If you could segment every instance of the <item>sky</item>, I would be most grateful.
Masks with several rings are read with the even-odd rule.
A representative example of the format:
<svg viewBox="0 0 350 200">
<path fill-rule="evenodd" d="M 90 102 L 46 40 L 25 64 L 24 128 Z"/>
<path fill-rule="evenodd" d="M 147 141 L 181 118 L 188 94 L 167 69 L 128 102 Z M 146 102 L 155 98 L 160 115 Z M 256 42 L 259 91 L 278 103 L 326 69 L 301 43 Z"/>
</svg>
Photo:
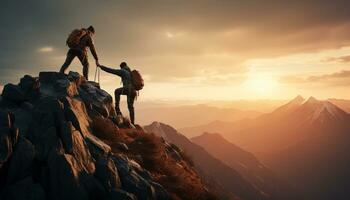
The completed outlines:
<svg viewBox="0 0 350 200">
<path fill-rule="evenodd" d="M 301 1 L 271 0 L 150 0 L 146 1 L 127 0 L 79 0 L 73 1 L 63 0 L 57 1 L 39 0 L 25 1 L 2 1 L 0 11 L 0 45 L 0 87 L 9 82 L 16 83 L 25 74 L 37 76 L 40 71 L 58 71 L 64 61 L 67 50 L 65 41 L 69 33 L 74 29 L 92 25 L 96 28 L 95 43 L 101 64 L 116 68 L 125 60 L 131 67 L 140 71 L 145 79 L 145 88 L 141 92 L 141 101 L 152 100 L 223 100 L 246 99 L 289 99 L 297 95 L 314 96 L 321 99 L 330 98 L 350 99 L 348 88 L 350 81 L 350 2 L 343 0 L 305 0 Z M 101 86 L 110 92 L 121 85 L 118 77 L 101 72 Z M 90 66 L 90 80 L 94 80 L 95 66 L 91 54 L 89 54 Z M 76 59 L 69 70 L 81 72 L 80 64 Z"/>
</svg>

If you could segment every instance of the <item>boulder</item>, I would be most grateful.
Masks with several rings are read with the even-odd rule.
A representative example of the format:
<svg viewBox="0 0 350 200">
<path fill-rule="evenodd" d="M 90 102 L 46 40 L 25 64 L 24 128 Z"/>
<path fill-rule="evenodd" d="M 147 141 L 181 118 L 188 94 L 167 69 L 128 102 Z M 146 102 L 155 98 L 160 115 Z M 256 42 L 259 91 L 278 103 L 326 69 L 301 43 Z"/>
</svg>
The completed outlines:
<svg viewBox="0 0 350 200">
<path fill-rule="evenodd" d="M 20 79 L 20 81 L 19 85 L 22 89 L 23 91 L 28 92 L 34 91 L 38 92 L 40 87 L 40 83 L 38 78 L 35 78 L 31 76 L 27 75 L 26 75 Z"/>
<path fill-rule="evenodd" d="M 56 149 L 52 149 L 47 160 L 49 169 L 48 176 L 49 191 L 50 191 L 48 195 L 50 199 L 58 200 L 71 199 L 78 199 L 85 200 L 83 199 L 89 200 L 89 195 L 84 186 L 80 181 L 80 177 L 83 173 L 83 169 L 81 167 L 72 155 L 68 154 L 64 154 Z"/>
<path fill-rule="evenodd" d="M 21 87 L 17 85 L 11 84 L 7 84 L 6 86 L 5 84 L 2 94 L 2 98 L 7 99 L 5 100 L 11 101 L 15 103 L 19 104 L 25 101 L 29 100 L 26 96 L 24 92 L 25 91 L 22 91 Z"/>
<path fill-rule="evenodd" d="M 6 163 L 12 154 L 13 153 L 13 149 L 14 143 L 17 141 L 13 141 L 11 132 L 10 128 L 0 127 L 0 168 Z"/>
<path fill-rule="evenodd" d="M 120 189 L 115 189 L 117 190 L 113 190 L 110 192 L 108 197 L 107 200 L 117 200 L 115 199 L 120 200 L 138 200 L 136 196 L 132 194 L 127 192 Z"/>
<path fill-rule="evenodd" d="M 51 84 L 55 82 L 56 80 L 61 79 L 65 79 L 68 77 L 65 74 L 56 72 L 40 72 L 39 75 L 39 79 L 40 83 L 44 83 Z"/>
<path fill-rule="evenodd" d="M 18 133 L 18 129 L 13 128 L 13 127 L 0 127 L 0 170 L 2 167 L 8 160 L 11 156 L 14 150 L 15 145 L 17 144 L 19 132 Z M 10 120 L 9 122 L 8 122 L 10 126 L 11 126 L 12 122 Z"/>
<path fill-rule="evenodd" d="M 112 159 L 108 157 L 109 158 L 107 158 L 102 157 L 98 159 L 96 163 L 96 169 L 95 176 L 102 184 L 106 190 L 106 191 L 110 191 L 109 192 L 115 189 L 117 189 L 121 187 L 121 183 L 119 177 L 117 169 Z"/>
<path fill-rule="evenodd" d="M 73 97 L 78 95 L 79 94 L 77 89 L 77 85 L 73 82 L 69 81 L 66 77 L 65 79 L 59 79 L 53 84 L 53 88 L 55 89 L 57 95 L 60 96 L 64 97 L 65 96 Z"/>
<path fill-rule="evenodd" d="M 18 86 L 21 87 L 22 90 L 28 99 L 33 99 L 37 97 L 40 93 L 40 83 L 38 78 L 35 78 L 31 76 L 27 75 L 24 76 L 24 77 L 20 79 L 20 82 Z"/>
<path fill-rule="evenodd" d="M 127 176 L 121 176 L 122 189 L 130 193 L 134 194 L 137 198 L 139 200 L 143 200 L 156 199 L 156 196 L 154 187 L 146 180 L 133 170 L 132 169 Z"/>
<path fill-rule="evenodd" d="M 35 183 L 31 177 L 28 177 L 14 184 L 7 188 L 5 188 L 5 190 L 0 198 L 0 199 L 7 200 L 45 200 L 46 198 L 45 192 L 41 185 L 39 183 Z"/>
<path fill-rule="evenodd" d="M 80 74 L 76 72 L 70 71 L 68 75 L 68 79 L 72 82 L 74 82 L 77 86 L 78 87 L 83 84 L 87 82 L 86 81 L 85 77 L 80 75 Z"/>
<path fill-rule="evenodd" d="M 172 199 L 168 192 L 165 190 L 163 186 L 155 182 L 151 181 L 150 180 L 150 184 L 154 187 L 155 191 L 156 199 L 163 200 L 170 200 Z"/>
<path fill-rule="evenodd" d="M 31 139 L 32 142 L 35 146 L 37 152 L 36 157 L 38 159 L 41 161 L 42 161 L 46 160 L 48 155 L 51 150 L 51 149 L 56 148 L 58 141 L 57 132 L 55 127 L 53 126 L 45 130 L 45 129 L 42 131 L 38 130 L 34 139 Z"/>
<path fill-rule="evenodd" d="M 30 141 L 22 137 L 19 137 L 19 140 L 16 146 L 12 157 L 9 164 L 7 179 L 7 184 L 11 184 L 24 178 L 31 175 L 33 172 L 33 166 L 35 155 L 35 149 L 33 145 L 32 145 Z"/>
<path fill-rule="evenodd" d="M 70 121 L 65 125 L 63 124 L 62 138 L 62 142 L 66 152 L 69 154 L 73 155 L 76 160 L 82 168 L 83 168 L 89 173 L 93 173 L 95 170 L 95 166 L 87 145 L 80 132 L 75 129 L 72 125 Z"/>
<path fill-rule="evenodd" d="M 97 111 L 97 113 L 101 116 L 106 117 L 115 116 L 115 112 L 113 104 L 113 100 L 111 96 L 106 92 L 103 90 L 99 89 L 99 87 L 93 84 L 92 85 L 90 81 L 86 83 L 81 85 L 78 89 L 80 96 L 85 104 L 86 105 L 88 105 L 89 112 L 92 111 Z"/>
</svg>

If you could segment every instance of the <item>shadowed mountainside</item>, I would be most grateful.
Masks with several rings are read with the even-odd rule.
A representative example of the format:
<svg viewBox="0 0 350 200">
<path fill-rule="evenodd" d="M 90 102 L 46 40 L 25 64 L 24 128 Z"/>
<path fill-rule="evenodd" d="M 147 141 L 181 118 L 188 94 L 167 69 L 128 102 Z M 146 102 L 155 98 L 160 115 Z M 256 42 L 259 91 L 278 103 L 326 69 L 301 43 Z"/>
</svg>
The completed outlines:
<svg viewBox="0 0 350 200">
<path fill-rule="evenodd" d="M 240 173 L 247 180 L 263 191 L 268 191 L 268 193 L 273 195 L 273 199 L 300 199 L 296 191 L 292 191 L 291 187 L 276 178 L 273 172 L 269 169 L 263 164 L 251 153 L 246 151 L 224 139 L 220 134 L 214 133 L 204 133 L 203 135 L 192 138 L 191 140 L 202 147 L 212 155 Z"/>
<path fill-rule="evenodd" d="M 255 166 L 253 168 L 260 168 L 260 174 L 255 174 L 259 170 L 253 171 L 242 170 L 243 166 L 239 168 L 230 167 L 226 161 L 225 163 L 214 157 L 202 147 L 192 142 L 172 127 L 158 122 L 155 122 L 145 127 L 145 129 L 162 137 L 166 140 L 182 148 L 186 153 L 192 157 L 195 165 L 200 173 L 209 180 L 213 179 L 217 183 L 223 187 L 228 192 L 232 192 L 240 198 L 245 199 L 288 199 L 288 198 L 292 199 L 296 194 L 290 193 L 278 186 L 279 182 L 273 182 L 273 175 L 265 168 L 257 161 L 253 155 L 242 150 L 235 154 L 229 156 L 231 161 L 234 160 L 238 163 L 244 159 L 249 160 L 250 164 Z M 211 145 L 222 145 L 213 140 Z M 260 181 L 260 176 L 265 176 L 266 179 Z M 268 180 L 268 176 L 271 182 L 263 182 Z M 245 162 L 246 165 L 249 162 Z M 249 175 L 246 173 L 252 173 Z M 283 197 L 280 195 L 286 195 Z"/>
</svg>

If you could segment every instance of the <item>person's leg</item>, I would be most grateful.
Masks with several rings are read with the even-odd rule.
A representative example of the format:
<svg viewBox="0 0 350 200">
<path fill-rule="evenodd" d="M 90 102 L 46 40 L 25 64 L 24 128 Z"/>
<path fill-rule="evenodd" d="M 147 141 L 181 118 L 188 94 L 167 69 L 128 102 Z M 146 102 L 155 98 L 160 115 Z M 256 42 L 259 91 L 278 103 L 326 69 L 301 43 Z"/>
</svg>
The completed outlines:
<svg viewBox="0 0 350 200">
<path fill-rule="evenodd" d="M 87 52 L 84 51 L 82 52 L 78 55 L 78 57 L 80 61 L 83 66 L 83 75 L 86 79 L 87 80 L 88 80 L 89 68 L 89 64 L 88 59 Z"/>
<path fill-rule="evenodd" d="M 65 73 L 65 72 L 68 68 L 71 63 L 75 57 L 76 55 L 71 51 L 73 50 L 70 50 L 67 52 L 66 59 L 60 70 L 60 73 Z"/>
<path fill-rule="evenodd" d="M 117 115 L 122 115 L 120 108 L 120 97 L 122 94 L 124 89 L 123 88 L 119 88 L 115 90 L 115 108 Z"/>
<path fill-rule="evenodd" d="M 130 118 L 131 123 L 134 124 L 135 122 L 135 118 L 134 103 L 136 96 L 137 95 L 135 90 L 131 90 L 127 96 L 127 101 L 128 107 Z"/>
</svg>

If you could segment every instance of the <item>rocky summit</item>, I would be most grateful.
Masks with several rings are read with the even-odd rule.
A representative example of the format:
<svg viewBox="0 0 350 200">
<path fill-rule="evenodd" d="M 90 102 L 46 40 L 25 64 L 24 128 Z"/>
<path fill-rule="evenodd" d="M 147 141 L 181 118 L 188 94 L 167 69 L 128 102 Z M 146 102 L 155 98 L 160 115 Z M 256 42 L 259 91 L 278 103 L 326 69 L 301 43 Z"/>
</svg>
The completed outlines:
<svg viewBox="0 0 350 200">
<path fill-rule="evenodd" d="M 24 199 L 28 200 L 61 199 L 116 199 L 120 200 L 187 199 L 216 199 L 205 186 L 191 164 L 179 148 L 150 133 L 145 132 L 140 126 L 134 126 L 127 119 L 116 116 L 111 96 L 99 87 L 97 83 L 88 81 L 76 72 L 71 72 L 67 75 L 54 72 L 41 72 L 38 77 L 24 76 L 17 85 L 13 84 L 4 85 L 0 101 L 0 199 Z"/>
</svg>

